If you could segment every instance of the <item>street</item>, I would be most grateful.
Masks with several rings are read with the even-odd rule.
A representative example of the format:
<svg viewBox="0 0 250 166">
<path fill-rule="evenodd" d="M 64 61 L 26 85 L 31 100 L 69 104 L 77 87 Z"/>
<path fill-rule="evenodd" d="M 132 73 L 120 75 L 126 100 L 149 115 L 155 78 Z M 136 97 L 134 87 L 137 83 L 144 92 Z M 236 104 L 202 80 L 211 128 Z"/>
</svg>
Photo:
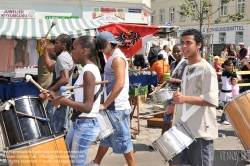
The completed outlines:
<svg viewBox="0 0 250 166">
<path fill-rule="evenodd" d="M 219 137 L 214 141 L 215 149 L 215 153 L 214 162 L 213 166 L 250 166 L 250 163 L 247 163 L 243 158 L 241 154 L 243 148 L 235 134 L 231 125 L 220 125 L 218 122 L 219 132 Z M 165 166 L 163 159 L 160 154 L 149 148 L 148 144 L 149 145 L 159 137 L 161 133 L 161 128 L 147 128 L 147 121 L 141 118 L 140 123 L 141 130 L 134 144 L 134 151 L 135 159 L 137 166 Z M 126 166 L 126 162 L 123 155 L 114 154 L 110 148 L 108 152 L 105 156 L 100 166 Z M 140 105 L 140 115 L 143 115 L 147 113 L 152 113 L 153 110 L 157 109 L 161 109 L 162 105 L 155 105 L 148 99 L 147 103 Z M 87 163 L 94 159 L 98 148 L 98 144 L 92 146 L 90 150 L 88 159 Z M 221 111 L 217 111 L 218 119 L 221 115 Z M 166 166 L 169 164 L 166 162 Z"/>
</svg>

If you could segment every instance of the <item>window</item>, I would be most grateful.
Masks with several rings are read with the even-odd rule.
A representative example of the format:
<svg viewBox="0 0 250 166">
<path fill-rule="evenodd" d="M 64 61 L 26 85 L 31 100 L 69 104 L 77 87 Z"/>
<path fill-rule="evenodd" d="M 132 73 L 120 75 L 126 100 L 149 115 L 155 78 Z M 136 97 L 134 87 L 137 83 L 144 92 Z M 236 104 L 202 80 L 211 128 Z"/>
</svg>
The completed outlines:
<svg viewBox="0 0 250 166">
<path fill-rule="evenodd" d="M 170 8 L 170 22 L 174 22 L 175 18 L 175 8 Z"/>
<path fill-rule="evenodd" d="M 206 18 L 208 17 L 209 7 L 205 7 L 203 10 L 203 17 Z"/>
<path fill-rule="evenodd" d="M 223 1 L 225 0 L 221 0 L 220 3 L 220 7 L 221 5 L 220 10 L 220 16 L 226 16 L 227 14 L 227 4 L 224 4 Z"/>
<path fill-rule="evenodd" d="M 155 19 L 155 10 L 153 10 L 151 14 L 151 24 L 154 24 L 155 22 L 154 17 Z"/>
<path fill-rule="evenodd" d="M 192 6 L 192 11 L 195 12 L 192 16 L 192 19 L 198 19 L 197 10 L 197 6 L 198 5 L 194 4 Z"/>
<path fill-rule="evenodd" d="M 226 33 L 225 32 L 221 32 L 220 34 L 219 32 L 219 43 L 226 43 Z"/>
<path fill-rule="evenodd" d="M 184 15 L 180 15 L 180 19 L 181 21 L 186 20 L 186 16 Z M 184 7 L 180 7 L 180 11 L 183 12 L 184 11 Z"/>
<path fill-rule="evenodd" d="M 237 0 L 237 12 L 241 12 L 239 13 L 244 14 L 245 8 L 245 0 Z"/>
<path fill-rule="evenodd" d="M 235 43 L 237 44 L 241 42 L 243 42 L 243 32 L 236 32 L 236 39 Z"/>
<path fill-rule="evenodd" d="M 165 21 L 165 10 L 164 9 L 160 9 L 160 23 L 164 23 Z"/>
</svg>

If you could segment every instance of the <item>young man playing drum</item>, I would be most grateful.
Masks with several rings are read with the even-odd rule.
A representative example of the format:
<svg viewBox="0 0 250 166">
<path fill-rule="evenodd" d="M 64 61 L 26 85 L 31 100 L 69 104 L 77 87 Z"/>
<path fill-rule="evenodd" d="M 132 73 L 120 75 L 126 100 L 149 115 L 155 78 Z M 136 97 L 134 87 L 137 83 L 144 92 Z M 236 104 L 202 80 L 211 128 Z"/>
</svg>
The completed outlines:
<svg viewBox="0 0 250 166">
<path fill-rule="evenodd" d="M 179 44 L 175 44 L 173 48 L 173 55 L 176 60 L 171 63 L 170 66 L 171 74 L 171 78 L 169 78 L 165 81 L 170 84 L 172 91 L 173 89 L 176 90 L 180 87 L 182 77 L 184 70 L 188 63 L 187 59 L 185 59 L 181 50 L 181 45 Z M 164 116 L 164 120 L 162 128 L 162 134 L 166 132 L 170 127 L 171 124 L 172 114 L 166 114 L 165 112 Z M 170 105 L 172 100 L 167 100 L 166 102 L 166 106 Z"/>
<path fill-rule="evenodd" d="M 55 92 L 59 95 L 63 95 L 64 97 L 68 98 L 72 97 L 69 90 L 65 92 L 60 92 L 60 87 L 62 86 L 66 86 L 71 85 L 72 75 L 72 74 L 74 70 L 74 65 L 72 57 L 70 54 L 72 44 L 72 40 L 70 36 L 65 34 L 61 34 L 56 38 L 55 43 L 55 50 L 57 57 L 57 61 L 55 62 L 50 60 L 46 46 L 45 48 L 46 43 L 44 39 L 41 40 L 41 45 L 42 49 L 44 52 L 44 58 L 46 66 L 49 71 L 53 71 L 53 80 L 49 88 L 48 89 Z M 49 99 L 47 106 L 46 105 L 47 114 L 50 119 L 50 125 L 53 133 L 59 133 L 69 129 L 70 121 L 70 113 L 71 108 L 68 106 L 62 104 L 59 108 L 53 106 L 51 101 Z M 44 99 L 45 98 L 42 93 L 38 96 L 42 99 Z"/>
<path fill-rule="evenodd" d="M 190 29 L 183 32 L 182 37 L 182 50 L 184 55 L 188 60 L 189 65 L 185 69 L 183 75 L 181 88 L 181 92 L 175 92 L 173 96 L 173 101 L 171 105 L 166 108 L 166 113 L 173 113 L 174 111 L 175 104 L 178 104 L 176 109 L 174 121 L 174 125 L 178 123 L 183 121 L 184 126 L 189 130 L 192 135 L 196 140 L 189 147 L 189 149 L 185 149 L 180 153 L 175 156 L 172 161 L 169 162 L 170 166 L 173 166 L 189 164 L 193 166 L 212 166 L 214 158 L 214 147 L 213 140 L 218 137 L 218 132 L 216 116 L 216 107 L 218 104 L 218 89 L 217 76 L 214 70 L 210 64 L 204 59 L 200 56 L 200 51 L 203 45 L 203 36 L 198 30 Z"/>
</svg>

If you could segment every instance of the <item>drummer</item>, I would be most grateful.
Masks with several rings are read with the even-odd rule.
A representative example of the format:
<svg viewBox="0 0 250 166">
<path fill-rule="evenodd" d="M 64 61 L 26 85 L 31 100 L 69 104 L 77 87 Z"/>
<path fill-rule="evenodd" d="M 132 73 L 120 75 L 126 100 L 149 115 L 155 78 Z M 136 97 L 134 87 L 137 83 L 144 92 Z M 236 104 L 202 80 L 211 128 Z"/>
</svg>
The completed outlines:
<svg viewBox="0 0 250 166">
<path fill-rule="evenodd" d="M 97 115 L 99 111 L 100 103 L 100 95 L 94 95 L 100 92 L 100 85 L 95 85 L 95 82 L 101 82 L 101 76 L 98 67 L 89 60 L 95 53 L 95 38 L 88 36 L 83 36 L 76 39 L 73 43 L 72 58 L 73 56 L 74 63 L 82 65 L 82 70 L 75 84 L 78 85 L 82 85 L 83 83 L 83 88 L 74 89 L 75 95 L 75 102 L 62 96 L 57 96 L 53 91 L 49 91 L 45 90 L 44 93 L 47 93 L 53 96 L 52 104 L 57 107 L 63 104 L 69 106 L 74 109 L 81 113 L 71 125 L 66 136 L 66 142 L 68 149 L 69 147 L 71 161 L 73 166 L 85 166 L 90 146 L 95 141 L 99 134 L 100 130 L 100 125 L 97 119 Z M 96 98 L 96 100 L 93 99 Z"/>
<path fill-rule="evenodd" d="M 176 90 L 180 86 L 183 72 L 188 63 L 187 59 L 184 58 L 181 48 L 181 45 L 179 44 L 175 44 L 173 48 L 173 55 L 175 59 L 170 65 L 170 69 L 171 73 L 170 73 L 172 77 L 169 78 L 165 81 L 170 84 L 169 85 L 171 88 Z M 172 118 L 172 113 L 168 114 L 165 113 L 164 116 L 164 122 L 162 128 L 162 134 L 166 132 L 170 127 L 170 123 Z M 171 104 L 171 101 L 173 100 L 167 100 L 166 103 L 166 107 Z"/>
<path fill-rule="evenodd" d="M 218 132 L 216 116 L 216 107 L 218 104 L 218 89 L 217 76 L 213 68 L 206 60 L 201 57 L 200 51 L 203 45 L 203 36 L 198 30 L 194 29 L 188 29 L 182 33 L 182 51 L 184 55 L 188 60 L 189 65 L 185 69 L 183 74 L 182 83 L 182 87 L 181 92 L 175 92 L 173 95 L 173 101 L 171 105 L 167 107 L 166 113 L 173 113 L 175 104 L 178 104 L 175 114 L 174 125 L 181 122 L 181 118 L 187 118 L 186 122 L 184 122 L 184 126 L 190 131 L 192 135 L 196 140 L 189 147 L 189 149 L 185 149 L 180 153 L 175 156 L 172 161 L 169 162 L 170 166 L 182 165 L 191 164 L 189 165 L 209 166 L 213 166 L 214 154 L 214 145 L 213 140 L 218 137 Z M 189 118 L 190 112 L 187 111 L 191 106 L 194 112 Z M 187 106 L 185 110 L 183 110 L 183 106 Z M 193 105 L 199 106 L 201 107 L 192 107 Z M 186 92 L 183 95 L 183 89 Z"/>
<path fill-rule="evenodd" d="M 53 70 L 53 79 L 51 84 L 48 89 L 56 92 L 59 94 L 64 96 L 68 98 L 71 98 L 70 90 L 62 93 L 60 91 L 60 87 L 62 86 L 66 86 L 71 84 L 71 80 L 72 74 L 74 70 L 74 64 L 72 58 L 70 54 L 72 44 L 72 40 L 70 36 L 66 34 L 61 34 L 56 38 L 55 43 L 55 50 L 57 57 L 57 58 L 56 62 L 51 60 L 49 57 L 47 48 L 44 47 L 45 42 L 46 43 L 45 39 L 41 39 L 41 49 L 44 53 L 44 59 L 47 70 L 52 72 Z M 69 119 L 71 111 L 70 107 L 69 107 L 65 105 L 61 105 L 61 107 L 57 108 L 52 105 L 51 101 L 48 101 L 48 103 L 46 107 L 46 111 L 48 116 L 50 120 L 50 124 L 53 134 L 63 132 L 68 130 L 69 128 L 70 123 L 70 119 Z M 42 100 L 44 100 L 43 94 L 40 94 L 39 97 Z"/>
</svg>

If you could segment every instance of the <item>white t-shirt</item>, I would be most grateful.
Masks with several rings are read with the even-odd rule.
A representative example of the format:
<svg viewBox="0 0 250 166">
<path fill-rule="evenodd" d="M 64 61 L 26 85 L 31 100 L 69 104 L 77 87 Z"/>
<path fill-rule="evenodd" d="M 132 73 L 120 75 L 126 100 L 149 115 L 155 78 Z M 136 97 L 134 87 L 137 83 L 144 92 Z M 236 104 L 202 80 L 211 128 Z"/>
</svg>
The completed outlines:
<svg viewBox="0 0 250 166">
<path fill-rule="evenodd" d="M 168 64 L 168 55 L 166 51 L 165 50 L 161 50 L 158 54 L 158 55 L 162 54 L 164 56 L 162 57 L 166 59 L 165 60 Z"/>
<path fill-rule="evenodd" d="M 203 106 L 198 109 L 184 124 L 191 133 L 195 138 L 202 138 L 206 140 L 212 140 L 218 138 L 218 132 L 216 114 L 216 108 L 218 104 L 218 87 L 217 76 L 214 70 L 210 64 L 206 60 L 202 59 L 200 62 L 190 65 L 186 67 L 183 74 L 182 81 L 184 81 L 184 75 L 186 76 L 186 80 L 185 95 L 190 96 L 200 96 L 204 100 L 214 106 Z M 174 125 L 180 122 L 183 112 L 187 111 L 187 110 L 194 105 L 186 104 L 186 110 L 183 111 L 183 104 L 178 104 L 177 106 L 175 118 Z M 182 85 L 182 89 L 183 87 L 183 82 Z"/>
<path fill-rule="evenodd" d="M 93 73 L 95 77 L 95 82 L 100 82 L 102 80 L 101 77 L 99 70 L 97 66 L 93 64 L 86 64 L 82 69 L 81 74 L 80 72 L 79 76 L 74 85 L 82 85 L 84 83 L 83 80 L 83 76 L 85 72 L 85 71 L 89 71 Z M 94 101 L 93 106 L 91 112 L 89 114 L 85 113 L 80 114 L 79 117 L 96 117 L 98 112 L 99 112 L 100 102 L 100 95 L 99 95 L 95 102 Z M 84 89 L 82 88 L 76 88 L 78 89 L 74 89 L 75 99 L 75 101 L 79 102 L 83 102 L 84 100 Z M 94 94 L 96 94 L 99 90 L 101 86 L 102 85 L 96 85 L 94 90 Z"/>
<path fill-rule="evenodd" d="M 36 48 L 37 46 L 37 40 L 27 40 L 27 43 L 26 52 L 29 53 L 29 66 L 37 66 L 38 64 L 39 53 L 38 52 Z"/>
</svg>

